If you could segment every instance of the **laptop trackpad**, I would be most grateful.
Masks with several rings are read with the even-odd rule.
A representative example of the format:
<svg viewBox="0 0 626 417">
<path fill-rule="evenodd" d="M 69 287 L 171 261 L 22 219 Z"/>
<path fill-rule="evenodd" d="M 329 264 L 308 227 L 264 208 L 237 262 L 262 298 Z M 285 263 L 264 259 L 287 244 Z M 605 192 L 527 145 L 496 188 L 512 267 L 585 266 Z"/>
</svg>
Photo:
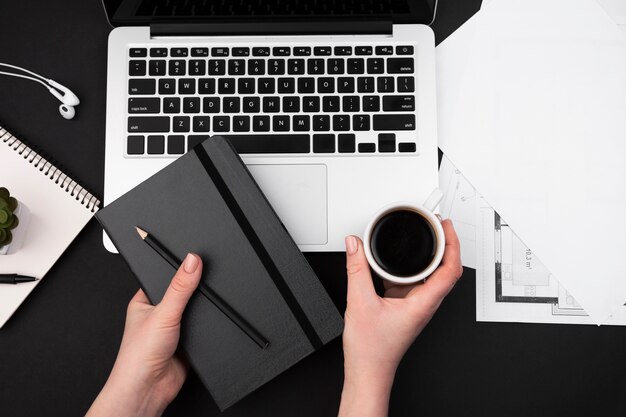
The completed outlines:
<svg viewBox="0 0 626 417">
<path fill-rule="evenodd" d="M 327 169 L 325 165 L 257 165 L 249 164 L 248 168 L 285 226 L 297 244 L 315 244 L 319 245 L 326 244 L 328 239 L 327 232 Z"/>
</svg>

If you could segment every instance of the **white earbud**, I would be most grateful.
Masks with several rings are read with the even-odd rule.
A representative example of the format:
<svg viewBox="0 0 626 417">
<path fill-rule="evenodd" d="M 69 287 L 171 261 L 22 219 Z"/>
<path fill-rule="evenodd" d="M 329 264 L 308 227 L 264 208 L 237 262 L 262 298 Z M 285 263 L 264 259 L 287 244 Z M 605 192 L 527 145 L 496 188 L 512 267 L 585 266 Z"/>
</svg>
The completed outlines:
<svg viewBox="0 0 626 417">
<path fill-rule="evenodd" d="M 20 67 L 8 64 L 0 63 L 0 66 L 3 66 L 23 71 L 34 76 L 34 77 L 18 74 L 8 72 L 0 71 L 0 75 L 4 75 L 22 78 L 37 82 L 45 86 L 49 91 L 53 95 L 62 103 L 58 110 L 64 119 L 72 119 L 75 115 L 75 111 L 74 106 L 80 105 L 80 101 L 74 93 L 66 87 L 51 79 L 47 79 L 38 74 Z"/>
<path fill-rule="evenodd" d="M 73 106 L 69 106 L 65 104 L 61 104 L 59 107 L 59 111 L 63 118 L 68 119 L 72 119 L 75 115 L 75 110 Z"/>
</svg>

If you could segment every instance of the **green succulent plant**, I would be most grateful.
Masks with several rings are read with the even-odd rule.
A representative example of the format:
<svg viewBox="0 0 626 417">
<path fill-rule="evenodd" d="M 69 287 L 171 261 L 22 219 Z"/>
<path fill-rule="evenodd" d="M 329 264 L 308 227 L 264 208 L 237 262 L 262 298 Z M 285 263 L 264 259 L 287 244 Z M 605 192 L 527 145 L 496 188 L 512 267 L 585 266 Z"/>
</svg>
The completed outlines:
<svg viewBox="0 0 626 417">
<path fill-rule="evenodd" d="M 13 212 L 17 209 L 18 201 L 13 197 L 11 197 L 9 192 L 5 187 L 0 187 L 0 247 L 10 244 L 12 241 L 12 234 L 11 230 L 15 229 L 18 225 L 19 221 L 17 215 Z"/>
</svg>

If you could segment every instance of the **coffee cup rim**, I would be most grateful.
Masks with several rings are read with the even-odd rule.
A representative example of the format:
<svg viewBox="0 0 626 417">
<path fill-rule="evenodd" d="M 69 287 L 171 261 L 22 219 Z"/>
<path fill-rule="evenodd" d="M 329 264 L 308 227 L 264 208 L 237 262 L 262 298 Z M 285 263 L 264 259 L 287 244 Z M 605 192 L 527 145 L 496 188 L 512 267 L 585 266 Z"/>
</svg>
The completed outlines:
<svg viewBox="0 0 626 417">
<path fill-rule="evenodd" d="M 369 222 L 365 230 L 363 242 L 366 257 L 370 266 L 381 278 L 394 283 L 404 285 L 408 285 L 422 281 L 426 278 L 438 267 L 442 260 L 445 248 L 445 235 L 440 221 L 434 213 L 426 208 L 422 205 L 404 201 L 392 203 L 379 210 L 372 218 Z M 436 235 L 437 243 L 435 255 L 429 266 L 419 273 L 411 276 L 403 277 L 394 275 L 386 271 L 379 266 L 374 257 L 371 250 L 371 235 L 374 226 L 382 217 L 391 212 L 400 210 L 407 209 L 418 213 L 426 218 L 434 229 Z"/>
</svg>

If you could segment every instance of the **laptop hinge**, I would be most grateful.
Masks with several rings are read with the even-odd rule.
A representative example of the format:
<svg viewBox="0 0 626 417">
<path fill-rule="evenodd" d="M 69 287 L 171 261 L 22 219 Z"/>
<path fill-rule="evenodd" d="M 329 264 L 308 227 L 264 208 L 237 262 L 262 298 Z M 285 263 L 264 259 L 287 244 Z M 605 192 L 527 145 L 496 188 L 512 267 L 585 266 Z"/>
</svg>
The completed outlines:
<svg viewBox="0 0 626 417">
<path fill-rule="evenodd" d="M 266 22 L 244 23 L 239 22 L 205 23 L 151 23 L 150 28 L 151 37 L 174 36 L 228 36 L 251 35 L 365 35 L 392 34 L 392 21 L 333 21 L 317 22 L 313 21 L 301 22 L 293 22 Z"/>
</svg>

